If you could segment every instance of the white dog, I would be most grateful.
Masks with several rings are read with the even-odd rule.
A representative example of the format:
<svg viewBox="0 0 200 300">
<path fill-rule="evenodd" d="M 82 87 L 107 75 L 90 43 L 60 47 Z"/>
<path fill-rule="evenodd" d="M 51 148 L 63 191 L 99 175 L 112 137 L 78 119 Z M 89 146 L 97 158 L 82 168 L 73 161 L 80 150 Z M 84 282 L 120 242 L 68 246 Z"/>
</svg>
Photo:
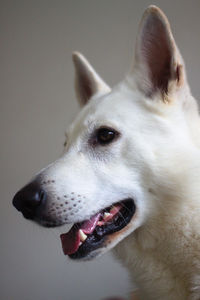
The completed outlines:
<svg viewBox="0 0 200 300">
<path fill-rule="evenodd" d="M 61 235 L 63 251 L 73 259 L 91 259 L 113 248 L 116 254 L 128 268 L 139 289 L 140 299 L 159 300 L 200 300 L 200 186 L 199 182 L 200 172 L 200 120 L 196 102 L 190 93 L 183 60 L 174 40 L 167 19 L 160 9 L 151 5 L 145 12 L 140 25 L 137 39 L 134 63 L 131 71 L 123 81 L 111 90 L 81 54 L 74 52 L 73 57 L 76 73 L 76 90 L 82 109 L 77 118 L 68 129 L 64 155 L 39 173 L 33 180 L 15 195 L 13 204 L 26 217 L 46 226 L 57 226 L 67 223 L 75 224 L 69 232 Z"/>
</svg>

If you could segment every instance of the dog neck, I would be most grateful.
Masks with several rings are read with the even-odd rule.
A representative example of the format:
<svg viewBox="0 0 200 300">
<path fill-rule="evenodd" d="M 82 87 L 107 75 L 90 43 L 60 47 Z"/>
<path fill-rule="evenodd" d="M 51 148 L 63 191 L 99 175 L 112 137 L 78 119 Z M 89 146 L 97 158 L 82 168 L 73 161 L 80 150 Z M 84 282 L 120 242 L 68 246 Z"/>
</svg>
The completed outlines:
<svg viewBox="0 0 200 300">
<path fill-rule="evenodd" d="M 155 300 L 160 299 L 165 300 L 172 299 L 170 300 L 188 299 L 192 300 L 199 299 L 200 291 L 199 285 L 200 275 L 200 233 L 199 229 L 200 219 L 200 188 L 197 179 L 200 173 L 200 165 L 195 158 L 192 164 L 190 159 L 190 168 L 185 168 L 186 172 L 181 176 L 181 180 L 174 182 L 174 189 L 170 189 L 170 193 L 167 194 L 160 185 L 159 192 L 159 197 L 164 197 L 156 200 L 161 202 L 162 209 L 153 216 L 142 226 L 130 235 L 116 247 L 114 251 L 117 256 L 125 265 L 129 270 L 132 278 L 139 288 L 141 295 L 141 299 Z"/>
</svg>

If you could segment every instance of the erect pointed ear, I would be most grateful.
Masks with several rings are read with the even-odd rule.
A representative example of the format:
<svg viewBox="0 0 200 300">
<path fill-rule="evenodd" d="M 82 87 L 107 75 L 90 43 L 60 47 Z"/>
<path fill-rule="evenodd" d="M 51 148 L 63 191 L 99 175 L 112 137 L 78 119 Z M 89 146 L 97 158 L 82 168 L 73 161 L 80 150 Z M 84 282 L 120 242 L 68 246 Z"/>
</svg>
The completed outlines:
<svg viewBox="0 0 200 300">
<path fill-rule="evenodd" d="M 150 97 L 159 92 L 164 100 L 166 100 L 172 89 L 180 87 L 183 83 L 185 78 L 184 64 L 182 58 L 176 45 L 167 18 L 161 10 L 155 6 L 149 6 L 145 12 L 142 18 L 136 43 L 136 52 L 133 72 L 139 88 L 149 97 Z"/>
<path fill-rule="evenodd" d="M 90 99 L 92 97 L 97 94 L 101 94 L 102 95 L 107 93 L 111 90 L 107 84 L 103 81 L 83 55 L 77 52 L 73 52 L 73 60 L 75 68 L 75 88 L 77 96 L 78 99 L 81 106 L 85 105 Z"/>
</svg>

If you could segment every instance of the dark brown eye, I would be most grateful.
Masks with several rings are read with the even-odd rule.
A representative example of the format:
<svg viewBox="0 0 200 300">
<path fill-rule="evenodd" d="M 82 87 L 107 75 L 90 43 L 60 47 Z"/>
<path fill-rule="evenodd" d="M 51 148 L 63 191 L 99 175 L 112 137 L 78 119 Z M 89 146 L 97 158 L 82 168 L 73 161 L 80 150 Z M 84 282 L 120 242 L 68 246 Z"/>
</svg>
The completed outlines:
<svg viewBox="0 0 200 300">
<path fill-rule="evenodd" d="M 111 143 L 118 135 L 118 131 L 117 133 L 114 129 L 106 128 L 101 128 L 99 129 L 98 130 L 96 136 L 97 143 L 102 144 L 100 145 L 105 145 Z"/>
</svg>

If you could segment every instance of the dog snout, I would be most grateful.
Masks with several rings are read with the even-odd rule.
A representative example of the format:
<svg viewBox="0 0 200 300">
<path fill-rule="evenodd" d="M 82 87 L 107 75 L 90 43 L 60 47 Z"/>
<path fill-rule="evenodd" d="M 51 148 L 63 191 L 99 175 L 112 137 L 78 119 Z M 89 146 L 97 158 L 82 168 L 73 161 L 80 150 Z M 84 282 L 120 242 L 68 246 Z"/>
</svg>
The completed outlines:
<svg viewBox="0 0 200 300">
<path fill-rule="evenodd" d="M 33 181 L 27 185 L 17 192 L 13 199 L 13 204 L 16 209 L 22 213 L 25 218 L 33 220 L 36 216 L 37 217 L 44 206 L 46 201 L 47 195 L 44 189 L 42 188 L 41 187 L 39 182 L 37 181 Z"/>
</svg>

